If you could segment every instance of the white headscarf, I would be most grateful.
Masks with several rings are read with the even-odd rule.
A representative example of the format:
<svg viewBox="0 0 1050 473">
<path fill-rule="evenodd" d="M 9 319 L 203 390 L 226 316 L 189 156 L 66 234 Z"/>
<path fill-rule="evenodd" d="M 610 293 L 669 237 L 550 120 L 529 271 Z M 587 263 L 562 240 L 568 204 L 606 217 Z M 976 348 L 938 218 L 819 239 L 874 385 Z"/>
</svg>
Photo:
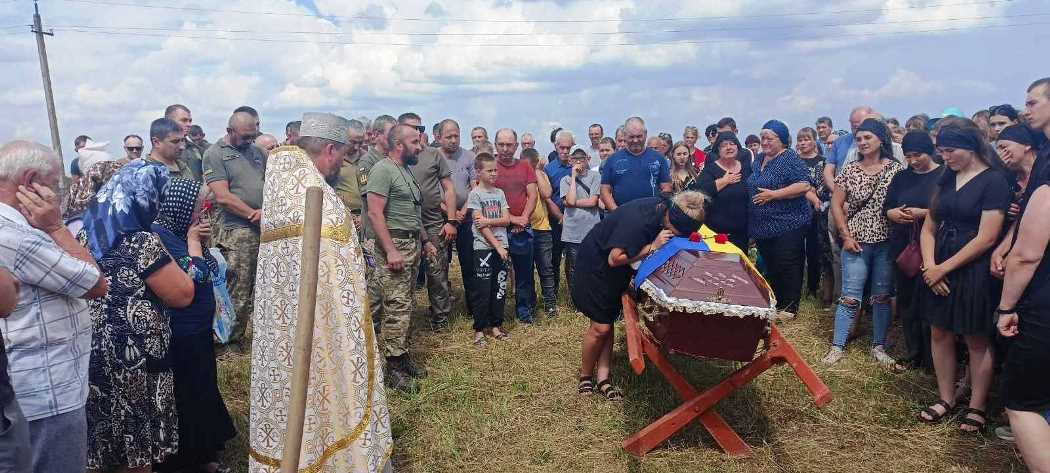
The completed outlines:
<svg viewBox="0 0 1050 473">
<path fill-rule="evenodd" d="M 80 169 L 85 173 L 89 170 L 96 164 L 107 161 L 112 161 L 117 160 L 104 150 L 109 142 L 101 142 L 97 143 L 89 139 L 85 142 L 85 146 L 76 152 L 80 158 L 79 165 Z"/>
</svg>

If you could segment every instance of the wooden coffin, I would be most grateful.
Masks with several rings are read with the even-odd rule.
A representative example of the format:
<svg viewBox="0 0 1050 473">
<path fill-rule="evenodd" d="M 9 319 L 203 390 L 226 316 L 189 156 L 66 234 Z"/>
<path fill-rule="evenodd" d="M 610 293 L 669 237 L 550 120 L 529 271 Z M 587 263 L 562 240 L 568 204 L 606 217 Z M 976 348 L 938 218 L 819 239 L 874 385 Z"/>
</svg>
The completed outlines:
<svg viewBox="0 0 1050 473">
<path fill-rule="evenodd" d="M 679 251 L 645 279 L 639 288 L 640 307 L 646 326 L 666 351 L 697 357 L 747 362 L 754 358 L 759 342 L 768 337 L 770 321 L 776 313 L 775 300 L 767 283 L 751 264 L 736 254 L 687 249 Z"/>
</svg>

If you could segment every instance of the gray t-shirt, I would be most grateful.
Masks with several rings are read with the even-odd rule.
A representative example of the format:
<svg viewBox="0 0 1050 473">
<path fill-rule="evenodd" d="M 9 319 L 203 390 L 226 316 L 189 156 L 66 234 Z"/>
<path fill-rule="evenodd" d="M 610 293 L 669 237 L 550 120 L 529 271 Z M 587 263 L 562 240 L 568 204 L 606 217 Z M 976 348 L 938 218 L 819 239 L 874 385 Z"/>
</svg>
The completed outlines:
<svg viewBox="0 0 1050 473">
<path fill-rule="evenodd" d="M 483 189 L 479 186 L 470 191 L 466 207 L 474 213 L 480 213 L 487 218 L 499 218 L 504 210 L 509 211 L 509 205 L 503 190 L 496 188 L 489 190 Z M 475 228 L 473 232 L 473 250 L 493 250 L 480 231 Z M 490 227 L 497 240 L 507 249 L 508 244 L 507 227 Z"/>
<path fill-rule="evenodd" d="M 563 242 L 574 243 L 580 243 L 591 229 L 600 221 L 598 207 L 578 208 L 565 206 L 563 228 L 561 238 Z M 576 200 L 598 196 L 601 180 L 600 174 L 591 170 L 585 175 L 579 176 L 576 185 Z M 572 177 L 570 175 L 562 178 L 560 185 L 560 195 L 564 196 L 568 194 Z M 585 189 L 585 185 L 589 190 Z"/>
<path fill-rule="evenodd" d="M 475 157 L 473 152 L 460 147 L 456 153 L 448 158 L 452 181 L 455 187 L 456 195 L 456 207 L 461 209 L 466 202 L 470 191 L 470 185 L 475 176 Z"/>
</svg>

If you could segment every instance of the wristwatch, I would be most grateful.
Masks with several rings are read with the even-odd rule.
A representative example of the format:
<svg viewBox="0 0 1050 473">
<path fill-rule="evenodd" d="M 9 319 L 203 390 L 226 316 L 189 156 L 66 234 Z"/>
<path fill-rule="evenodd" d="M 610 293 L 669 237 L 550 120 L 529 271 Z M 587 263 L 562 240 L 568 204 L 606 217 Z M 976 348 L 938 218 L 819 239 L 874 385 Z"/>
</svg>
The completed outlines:
<svg viewBox="0 0 1050 473">
<path fill-rule="evenodd" d="M 1005 315 L 1012 314 L 1016 313 L 1016 308 L 1006 309 L 997 308 L 995 312 L 999 315 Z"/>
</svg>

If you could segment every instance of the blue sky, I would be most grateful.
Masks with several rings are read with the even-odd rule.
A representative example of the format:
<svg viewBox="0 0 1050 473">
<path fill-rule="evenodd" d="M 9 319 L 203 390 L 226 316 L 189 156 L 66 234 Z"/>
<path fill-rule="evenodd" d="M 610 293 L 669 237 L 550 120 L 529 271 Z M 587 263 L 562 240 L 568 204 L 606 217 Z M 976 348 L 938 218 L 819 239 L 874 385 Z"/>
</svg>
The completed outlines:
<svg viewBox="0 0 1050 473">
<path fill-rule="evenodd" d="M 260 109 L 264 131 L 283 136 L 283 124 L 307 111 L 329 111 L 351 117 L 416 111 L 429 124 L 450 116 L 464 126 L 508 127 L 536 133 L 542 149 L 549 147 L 544 138 L 555 124 L 583 133 L 591 122 L 604 123 L 608 134 L 630 114 L 645 117 L 651 133 L 667 131 L 678 137 L 686 124 L 702 128 L 725 115 L 735 116 L 743 133 L 753 133 L 768 118 L 782 119 L 794 130 L 828 114 L 844 129 L 850 107 L 867 103 L 886 115 L 902 118 L 922 111 L 935 116 L 951 105 L 968 113 L 998 103 L 1022 104 L 1025 86 L 1048 70 L 1028 65 L 1047 55 L 1050 3 L 1036 0 L 846 0 L 834 2 L 803 0 L 676 1 L 666 0 L 448 1 L 233 0 L 219 3 L 202 1 L 46 0 L 40 3 L 45 22 L 57 34 L 47 39 L 63 146 L 68 160 L 73 137 L 84 134 L 113 143 L 108 150 L 120 154 L 119 140 L 128 133 L 146 134 L 149 124 L 169 103 L 186 103 L 211 140 L 220 137 L 231 109 L 246 103 Z M 31 19 L 32 3 L 27 0 L 0 1 L 0 109 L 0 138 L 50 142 L 35 45 L 25 26 Z"/>
</svg>

